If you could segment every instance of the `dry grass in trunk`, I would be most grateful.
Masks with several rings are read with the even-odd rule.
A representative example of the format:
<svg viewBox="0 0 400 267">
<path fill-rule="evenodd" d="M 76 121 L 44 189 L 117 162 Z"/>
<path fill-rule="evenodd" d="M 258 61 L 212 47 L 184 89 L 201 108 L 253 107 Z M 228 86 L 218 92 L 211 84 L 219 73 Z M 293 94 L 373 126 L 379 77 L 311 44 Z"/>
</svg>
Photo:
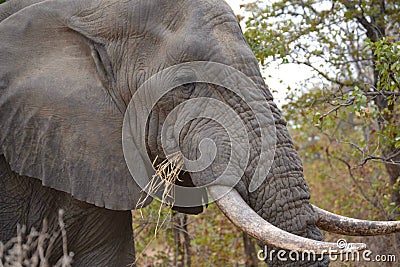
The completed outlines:
<svg viewBox="0 0 400 267">
<path fill-rule="evenodd" d="M 63 217 L 64 212 L 60 209 L 59 213 L 59 217 L 58 221 L 60 229 L 52 234 L 47 233 L 48 229 L 46 220 L 43 222 L 41 233 L 32 228 L 28 235 L 26 235 L 26 227 L 17 226 L 17 236 L 4 244 L 0 242 L 0 267 L 20 267 L 24 266 L 35 267 L 50 267 L 49 260 L 56 240 L 61 234 L 63 245 L 63 255 L 54 266 L 59 267 L 70 267 L 72 262 L 73 254 L 72 252 L 68 253 L 66 232 Z"/>
<path fill-rule="evenodd" d="M 151 178 L 144 191 L 147 192 L 143 200 L 139 201 L 138 206 L 142 206 L 150 196 L 150 195 L 154 195 L 162 190 L 161 202 L 158 214 L 158 218 L 155 230 L 155 237 L 158 231 L 165 223 L 168 217 L 164 221 L 160 223 L 161 212 L 163 207 L 168 207 L 170 212 L 174 203 L 175 193 L 173 189 L 173 186 L 178 179 L 183 167 L 184 163 L 182 155 L 179 151 L 178 153 L 173 154 L 166 159 L 160 163 L 156 165 L 158 158 L 154 159 L 153 165 L 156 171 L 152 178 Z M 172 219 L 170 215 L 168 219 Z"/>
</svg>

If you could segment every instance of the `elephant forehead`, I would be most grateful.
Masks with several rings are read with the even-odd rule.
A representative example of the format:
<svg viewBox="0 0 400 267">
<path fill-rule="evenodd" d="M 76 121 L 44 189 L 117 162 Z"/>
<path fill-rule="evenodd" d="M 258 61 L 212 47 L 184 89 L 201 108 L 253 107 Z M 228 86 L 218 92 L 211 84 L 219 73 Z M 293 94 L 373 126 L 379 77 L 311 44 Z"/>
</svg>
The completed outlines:
<svg viewBox="0 0 400 267">
<path fill-rule="evenodd" d="M 246 47 L 242 33 L 236 17 L 228 5 L 223 1 L 192 1 L 176 1 L 182 3 L 178 8 L 176 3 L 164 8 L 169 11 L 172 6 L 174 11 L 169 13 L 164 10 L 160 11 L 164 14 L 164 18 L 161 24 L 154 23 L 149 29 L 144 38 L 148 37 L 152 38 L 157 49 L 161 56 L 165 56 L 167 63 L 185 62 L 192 61 L 204 61 L 215 60 L 221 62 L 215 56 L 224 54 L 233 55 L 230 51 L 241 47 Z M 146 41 L 147 46 L 152 43 Z M 244 55 L 250 54 L 246 52 Z"/>
<path fill-rule="evenodd" d="M 92 21 L 94 17 L 106 16 L 108 21 L 102 25 L 111 25 L 116 28 L 111 30 L 120 33 L 122 30 L 124 34 L 118 34 L 121 36 L 130 31 L 130 37 L 134 37 L 146 35 L 152 35 L 160 38 L 166 35 L 180 31 L 196 31 L 200 29 L 204 30 L 228 22 L 232 22 L 237 23 L 237 20 L 231 8 L 222 0 L 182 0 L 168 1 L 162 0 L 142 1 L 138 0 L 124 1 L 111 0 L 109 4 L 102 6 L 95 6 L 93 12 L 88 12 L 88 18 Z M 114 33 L 113 37 L 116 37 Z M 108 12 L 103 11 L 108 10 Z"/>
</svg>

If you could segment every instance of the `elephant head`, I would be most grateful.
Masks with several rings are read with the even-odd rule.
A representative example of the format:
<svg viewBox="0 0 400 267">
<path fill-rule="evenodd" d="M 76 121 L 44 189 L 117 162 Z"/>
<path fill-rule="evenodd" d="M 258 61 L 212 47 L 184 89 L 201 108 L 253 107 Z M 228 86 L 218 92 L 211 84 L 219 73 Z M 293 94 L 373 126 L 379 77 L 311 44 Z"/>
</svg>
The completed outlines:
<svg viewBox="0 0 400 267">
<path fill-rule="evenodd" d="M 154 171 L 148 162 L 167 159 L 165 144 L 172 144 L 170 152 L 177 147 L 186 160 L 185 164 L 201 162 L 200 158 L 213 151 L 213 162 L 204 167 L 184 173 L 176 183 L 198 187 L 192 198 L 205 199 L 204 188 L 209 191 L 224 214 L 237 226 L 267 245 L 295 251 L 311 250 L 321 254 L 328 249 L 337 249 L 336 244 L 323 242 L 319 228 L 341 234 L 360 235 L 372 235 L 389 233 L 400 230 L 400 224 L 393 222 L 370 222 L 341 217 L 312 206 L 309 202 L 310 194 L 303 175 L 301 160 L 295 150 L 284 119 L 264 82 L 256 59 L 246 42 L 236 18 L 227 4 L 221 0 L 178 0 L 172 1 L 150 0 L 11 0 L 0 6 L 0 154 L 4 155 L 12 170 L 20 174 L 41 180 L 43 185 L 71 194 L 76 199 L 112 210 L 128 210 L 138 208 L 143 188 L 136 178 L 148 180 Z M 151 80 L 160 87 L 166 81 L 174 81 L 176 86 L 155 98 Z M 198 213 L 203 209 L 198 205 L 176 206 L 177 210 L 190 213 Z M 228 122 L 220 113 L 219 103 L 236 114 Z M 229 179 L 218 179 L 230 165 L 234 170 L 229 177 L 239 177 L 232 185 Z M 301 264 L 321 266 L 329 264 L 326 256 Z M 289 264 L 275 259 L 268 259 L 270 264 L 282 265 Z M 236 90 L 229 90 L 219 80 L 228 81 Z M 206 110 L 214 111 L 213 115 L 203 116 Z M 149 105 L 146 101 L 153 98 L 158 101 Z M 362 249 L 364 244 L 355 244 L 353 248 Z M 145 109 L 146 117 L 137 116 Z M 245 134 L 248 142 L 240 143 Z M 145 207 L 150 201 L 145 201 L 139 207 Z M 190 102 L 199 97 L 203 102 Z M 232 142 L 232 133 L 239 142 Z M 133 102 L 140 91 L 139 101 Z M 201 148 L 206 138 L 206 149 Z M 178 133 L 173 132 L 178 123 Z"/>
</svg>

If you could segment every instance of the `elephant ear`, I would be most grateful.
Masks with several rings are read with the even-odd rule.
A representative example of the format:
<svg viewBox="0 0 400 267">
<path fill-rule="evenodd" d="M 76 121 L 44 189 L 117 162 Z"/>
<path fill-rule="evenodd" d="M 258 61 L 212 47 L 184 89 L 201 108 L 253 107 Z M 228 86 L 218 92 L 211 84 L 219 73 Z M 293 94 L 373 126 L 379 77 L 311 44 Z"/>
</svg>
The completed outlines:
<svg viewBox="0 0 400 267">
<path fill-rule="evenodd" d="M 21 175 L 40 179 L 45 186 L 69 193 L 76 199 L 109 209 L 122 210 L 135 209 L 142 192 L 130 174 L 124 159 L 121 139 L 122 135 L 123 110 L 110 92 L 110 80 L 113 75 L 104 45 L 97 43 L 67 26 L 74 23 L 70 15 L 73 1 L 55 1 L 51 0 L 30 5 L 9 16 L 0 23 L 0 155 L 3 154 L 13 171 Z M 90 1 L 79 1 L 81 8 Z M 69 16 L 67 20 L 60 16 Z"/>
</svg>

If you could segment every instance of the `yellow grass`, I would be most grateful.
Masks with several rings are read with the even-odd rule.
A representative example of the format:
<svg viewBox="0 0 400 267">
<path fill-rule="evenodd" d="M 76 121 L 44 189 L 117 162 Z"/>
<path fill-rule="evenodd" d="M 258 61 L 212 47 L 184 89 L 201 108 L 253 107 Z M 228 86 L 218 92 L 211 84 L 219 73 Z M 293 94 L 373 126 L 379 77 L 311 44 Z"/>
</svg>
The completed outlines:
<svg viewBox="0 0 400 267">
<path fill-rule="evenodd" d="M 181 173 L 184 163 L 182 155 L 179 151 L 176 153 L 171 155 L 166 159 L 160 163 L 156 165 L 158 158 L 154 159 L 153 165 L 156 171 L 145 188 L 143 192 L 147 192 L 142 200 L 139 201 L 137 206 L 142 206 L 151 195 L 153 195 L 161 189 L 163 190 L 161 198 L 160 207 L 159 207 L 157 224 L 155 230 L 155 237 L 158 231 L 165 223 L 168 217 L 162 222 L 160 222 L 162 208 L 167 207 L 170 212 L 174 202 L 174 198 L 175 192 L 173 191 L 173 187 L 175 183 L 179 178 L 179 174 Z"/>
</svg>

